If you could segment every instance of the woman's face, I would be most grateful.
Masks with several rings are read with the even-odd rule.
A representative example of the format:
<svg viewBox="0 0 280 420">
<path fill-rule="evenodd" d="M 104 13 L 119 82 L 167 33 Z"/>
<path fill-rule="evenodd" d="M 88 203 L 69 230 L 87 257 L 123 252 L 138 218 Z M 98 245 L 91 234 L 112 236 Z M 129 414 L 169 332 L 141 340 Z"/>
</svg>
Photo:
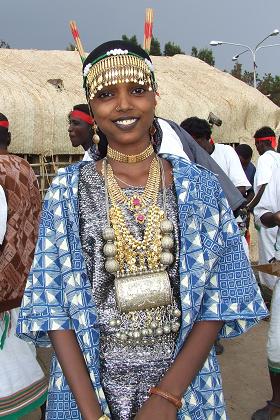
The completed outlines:
<svg viewBox="0 0 280 420">
<path fill-rule="evenodd" d="M 82 120 L 76 117 L 72 117 L 70 114 L 69 119 L 69 127 L 68 129 L 69 137 L 71 141 L 73 147 L 77 147 L 81 145 L 85 150 L 87 150 L 89 141 L 90 143 L 90 128 L 89 124 Z"/>
<path fill-rule="evenodd" d="M 124 146 L 128 146 L 133 147 L 136 153 L 143 150 L 143 146 L 150 140 L 149 130 L 152 125 L 156 106 L 155 93 L 149 90 L 148 87 L 135 83 L 123 83 L 105 87 L 99 91 L 94 98 L 89 102 L 97 125 L 106 136 L 111 147 L 121 151 L 124 150 Z"/>
</svg>

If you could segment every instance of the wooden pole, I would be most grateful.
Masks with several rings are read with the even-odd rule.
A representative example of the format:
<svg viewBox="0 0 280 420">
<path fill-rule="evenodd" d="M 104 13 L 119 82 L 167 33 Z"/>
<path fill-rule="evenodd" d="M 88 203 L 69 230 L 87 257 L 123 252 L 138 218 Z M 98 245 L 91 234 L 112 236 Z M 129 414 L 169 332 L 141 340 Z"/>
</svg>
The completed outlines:
<svg viewBox="0 0 280 420">
<path fill-rule="evenodd" d="M 85 53 L 80 37 L 77 26 L 75 21 L 70 21 L 69 23 L 71 32 L 74 40 L 82 62 L 84 62 L 85 58 L 86 58 Z"/>
<path fill-rule="evenodd" d="M 147 8 L 146 11 L 144 29 L 144 36 L 143 49 L 144 49 L 149 53 L 150 51 L 152 36 L 153 27 L 154 17 L 153 9 L 151 8 Z"/>
</svg>

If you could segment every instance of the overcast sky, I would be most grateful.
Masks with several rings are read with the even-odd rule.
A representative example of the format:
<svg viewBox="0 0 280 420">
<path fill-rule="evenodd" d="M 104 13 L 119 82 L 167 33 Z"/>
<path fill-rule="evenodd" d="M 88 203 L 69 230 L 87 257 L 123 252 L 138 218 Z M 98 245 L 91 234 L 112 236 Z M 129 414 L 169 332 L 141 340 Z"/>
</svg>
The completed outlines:
<svg viewBox="0 0 280 420">
<path fill-rule="evenodd" d="M 210 40 L 220 40 L 248 45 L 253 47 L 276 28 L 280 29 L 280 0 L 129 0 L 0 0 L 0 38 L 9 43 L 12 48 L 27 49 L 65 49 L 69 43 L 73 42 L 69 28 L 69 20 L 76 20 L 85 49 L 89 51 L 102 42 L 112 39 L 118 39 L 125 33 L 130 36 L 136 34 L 138 39 L 142 44 L 145 8 L 152 7 L 155 13 L 154 34 L 160 41 L 162 48 L 167 41 L 172 41 L 180 45 L 186 53 L 190 53 L 192 45 L 200 48 L 209 47 Z M 258 73 L 270 73 L 280 75 L 280 46 L 262 49 L 257 54 Z M 217 68 L 230 70 L 233 65 L 232 56 L 243 50 L 238 47 L 224 45 L 213 48 Z M 244 69 L 252 70 L 252 56 L 247 52 L 240 59 Z M 267 39 L 266 44 L 280 43 L 280 35 Z"/>
</svg>

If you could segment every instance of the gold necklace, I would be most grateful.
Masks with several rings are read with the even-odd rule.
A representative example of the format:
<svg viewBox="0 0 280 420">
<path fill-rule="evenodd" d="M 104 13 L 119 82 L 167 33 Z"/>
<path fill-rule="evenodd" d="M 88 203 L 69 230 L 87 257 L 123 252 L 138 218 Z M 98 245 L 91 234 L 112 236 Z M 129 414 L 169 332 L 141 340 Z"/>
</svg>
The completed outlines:
<svg viewBox="0 0 280 420">
<path fill-rule="evenodd" d="M 108 157 L 114 160 L 125 163 L 135 163 L 140 162 L 146 159 L 154 153 L 154 150 L 152 144 L 149 144 L 149 145 L 144 151 L 139 154 L 133 155 L 127 155 L 120 152 L 114 149 L 112 149 L 108 144 L 107 151 L 107 157 Z"/>
<path fill-rule="evenodd" d="M 174 258 L 170 250 L 173 246 L 173 241 L 172 234 L 174 224 L 165 217 L 165 197 L 163 205 L 164 211 L 157 204 L 158 198 L 160 178 L 156 189 L 156 193 L 148 207 L 147 212 L 147 220 L 142 239 L 139 240 L 131 233 L 126 221 L 126 217 L 123 210 L 120 206 L 120 201 L 129 199 L 120 188 L 114 179 L 113 172 L 109 175 L 109 164 L 104 160 L 102 171 L 104 176 L 106 192 L 106 204 L 107 210 L 108 226 L 103 232 L 103 237 L 106 243 L 103 250 L 106 257 L 105 270 L 111 273 L 117 273 L 117 277 L 134 273 L 139 273 L 147 271 L 152 272 L 163 269 L 172 263 Z M 163 169 L 157 156 L 155 160 L 159 169 L 159 176 L 162 180 L 163 190 L 165 190 L 165 183 Z M 109 197 L 111 200 L 111 207 L 109 204 Z M 148 174 L 152 173 L 152 168 Z M 152 161 L 151 168 L 154 163 Z"/>
<path fill-rule="evenodd" d="M 156 156 L 152 161 L 150 167 L 148 178 L 143 194 L 134 193 L 132 197 L 128 197 L 123 191 L 118 184 L 115 178 L 111 165 L 108 164 L 107 171 L 108 192 L 113 206 L 117 206 L 119 203 L 127 205 L 130 210 L 134 213 L 135 220 L 139 223 L 144 223 L 145 219 L 144 210 L 149 204 L 155 204 L 157 201 L 161 178 L 160 171 L 160 166 L 159 161 Z"/>
</svg>

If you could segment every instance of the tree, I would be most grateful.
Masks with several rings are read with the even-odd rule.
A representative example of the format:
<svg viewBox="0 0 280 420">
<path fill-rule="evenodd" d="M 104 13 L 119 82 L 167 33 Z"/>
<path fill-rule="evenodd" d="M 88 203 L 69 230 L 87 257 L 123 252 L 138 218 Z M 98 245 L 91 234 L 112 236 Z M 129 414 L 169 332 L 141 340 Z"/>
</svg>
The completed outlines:
<svg viewBox="0 0 280 420">
<path fill-rule="evenodd" d="M 198 54 L 198 49 L 194 46 L 193 45 L 191 52 L 191 56 L 192 56 L 197 58 Z"/>
<path fill-rule="evenodd" d="M 0 48 L 3 48 L 10 49 L 10 45 L 6 42 L 4 40 L 0 40 Z"/>
<path fill-rule="evenodd" d="M 133 35 L 133 36 L 129 38 L 126 34 L 123 34 L 122 36 L 122 40 L 130 42 L 135 45 L 137 46 L 141 46 L 140 47 L 142 46 L 138 43 L 136 35 Z"/>
<path fill-rule="evenodd" d="M 70 42 L 66 48 L 67 51 L 75 51 L 76 49 L 75 45 L 71 43 Z"/>
<path fill-rule="evenodd" d="M 150 55 L 155 56 L 160 56 L 162 55 L 161 50 L 160 43 L 157 38 L 152 37 L 150 51 Z"/>
<path fill-rule="evenodd" d="M 175 43 L 170 41 L 165 44 L 164 49 L 163 55 L 166 56 L 174 56 L 176 54 L 185 54 L 181 49 L 179 45 L 175 44 L 173 44 Z"/>
<path fill-rule="evenodd" d="M 215 60 L 213 55 L 213 51 L 211 49 L 205 48 L 199 50 L 194 46 L 193 45 L 191 52 L 191 56 L 195 57 L 205 62 L 211 66 L 214 66 L 215 64 Z"/>
<path fill-rule="evenodd" d="M 237 62 L 235 62 L 234 66 L 230 73 L 233 76 L 239 80 L 242 80 L 242 64 L 241 64 Z"/>
<path fill-rule="evenodd" d="M 254 86 L 254 77 L 253 72 L 250 72 L 246 70 L 243 72 L 242 68 L 242 64 L 235 62 L 234 66 L 230 73 L 231 75 L 240 80 L 244 82 L 250 86 Z M 258 76 L 257 74 L 256 76 L 258 81 L 259 81 Z"/>
<path fill-rule="evenodd" d="M 278 106 L 280 106 L 280 76 L 273 76 L 269 73 L 264 75 L 263 79 L 259 81 L 258 85 L 258 89 L 265 95 L 273 102 Z"/>
</svg>

